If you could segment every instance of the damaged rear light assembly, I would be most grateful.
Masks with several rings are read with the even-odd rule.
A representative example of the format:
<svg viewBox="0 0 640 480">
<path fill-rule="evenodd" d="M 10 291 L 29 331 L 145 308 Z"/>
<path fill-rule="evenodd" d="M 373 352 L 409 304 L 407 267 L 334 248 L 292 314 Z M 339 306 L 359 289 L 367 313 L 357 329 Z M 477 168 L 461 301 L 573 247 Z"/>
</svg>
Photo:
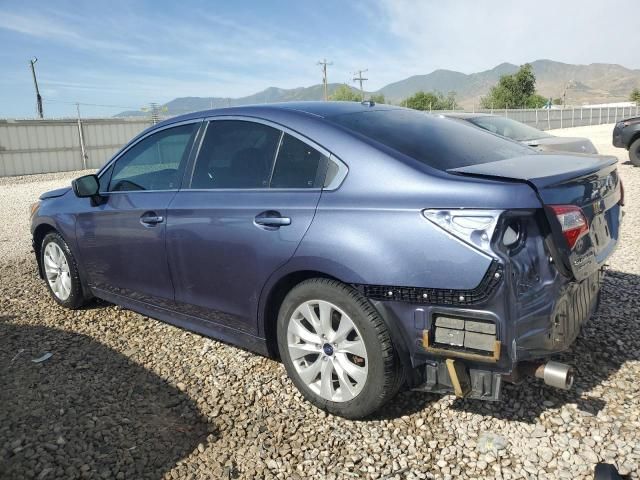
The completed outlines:
<svg viewBox="0 0 640 480">
<path fill-rule="evenodd" d="M 462 241 L 487 254 L 494 255 L 490 246 L 493 235 L 499 218 L 503 211 L 499 210 L 463 209 L 450 209 L 444 210 L 428 209 L 423 211 L 424 217 L 450 234 Z"/>
<path fill-rule="evenodd" d="M 551 205 L 550 208 L 554 213 L 561 227 L 563 236 L 567 242 L 569 249 L 573 249 L 579 239 L 586 235 L 589 231 L 589 224 L 581 208 L 574 205 Z"/>
</svg>

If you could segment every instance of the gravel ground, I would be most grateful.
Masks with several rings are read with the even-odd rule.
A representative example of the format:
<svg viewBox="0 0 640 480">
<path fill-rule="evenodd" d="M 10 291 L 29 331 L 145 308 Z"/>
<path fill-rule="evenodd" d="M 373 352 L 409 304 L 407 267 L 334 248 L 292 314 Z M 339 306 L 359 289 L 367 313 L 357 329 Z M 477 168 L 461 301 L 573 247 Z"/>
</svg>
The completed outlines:
<svg viewBox="0 0 640 480">
<path fill-rule="evenodd" d="M 442 478 L 591 478 L 596 461 L 612 462 L 631 478 L 640 479 L 640 338 L 637 334 L 640 309 L 640 260 L 637 254 L 640 214 L 633 209 L 640 194 L 640 169 L 621 162 L 620 170 L 626 189 L 627 212 L 621 245 L 612 259 L 600 309 L 571 350 L 560 358 L 577 367 L 576 387 L 571 393 L 554 390 L 534 381 L 504 388 L 504 399 L 498 403 L 485 403 L 404 391 L 372 419 L 352 422 L 325 414 L 302 400 L 279 363 L 104 303 L 71 313 L 60 308 L 47 296 L 30 257 L 26 215 L 27 206 L 39 192 L 65 184 L 78 173 L 0 180 L 0 210 L 2 217 L 0 308 L 0 478 L 288 478 L 380 478 L 391 479 Z M 616 153 L 625 161 L 625 151 L 608 151 L 611 125 L 563 131 L 567 135 L 589 135 L 603 153 Z M 32 361 L 48 351 L 54 356 L 38 364 Z"/>
</svg>

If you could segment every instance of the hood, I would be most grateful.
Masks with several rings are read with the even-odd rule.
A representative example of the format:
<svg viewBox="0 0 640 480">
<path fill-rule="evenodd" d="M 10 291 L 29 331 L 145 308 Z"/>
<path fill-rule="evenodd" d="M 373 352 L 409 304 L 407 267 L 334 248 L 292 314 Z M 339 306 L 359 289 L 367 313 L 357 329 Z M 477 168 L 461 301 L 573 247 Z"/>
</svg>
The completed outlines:
<svg viewBox="0 0 640 480">
<path fill-rule="evenodd" d="M 65 187 L 53 190 L 43 193 L 39 198 L 42 200 L 50 198 L 60 197 L 64 195 L 71 190 L 71 187 Z"/>
<path fill-rule="evenodd" d="M 597 150 L 593 144 L 589 139 L 580 137 L 561 137 L 551 136 L 538 139 L 522 142 L 529 146 L 537 149 L 541 151 L 556 151 L 591 154 L 598 154 Z"/>
</svg>

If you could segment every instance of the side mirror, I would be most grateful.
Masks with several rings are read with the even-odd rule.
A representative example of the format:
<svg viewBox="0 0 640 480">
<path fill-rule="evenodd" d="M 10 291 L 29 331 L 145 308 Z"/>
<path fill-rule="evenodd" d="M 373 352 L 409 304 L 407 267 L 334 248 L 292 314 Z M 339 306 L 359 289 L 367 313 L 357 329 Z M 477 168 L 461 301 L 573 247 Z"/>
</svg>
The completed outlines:
<svg viewBox="0 0 640 480">
<path fill-rule="evenodd" d="M 97 176 L 93 174 L 89 174 L 78 178 L 72 181 L 72 187 L 74 192 L 77 197 L 84 198 L 90 197 L 91 198 L 95 198 L 99 196 L 99 180 Z"/>
</svg>

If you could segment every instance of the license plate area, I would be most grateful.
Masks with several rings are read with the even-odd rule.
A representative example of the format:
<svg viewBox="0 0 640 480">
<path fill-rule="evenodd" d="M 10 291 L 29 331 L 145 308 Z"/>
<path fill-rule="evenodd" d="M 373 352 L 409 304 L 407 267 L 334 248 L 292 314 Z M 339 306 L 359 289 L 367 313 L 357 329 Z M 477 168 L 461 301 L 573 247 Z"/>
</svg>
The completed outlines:
<svg viewBox="0 0 640 480">
<path fill-rule="evenodd" d="M 608 212 L 596 215 L 593 219 L 590 227 L 592 239 L 597 254 L 606 247 L 611 240 L 610 226 L 608 221 L 611 213 L 611 211 L 606 211 Z"/>
</svg>

